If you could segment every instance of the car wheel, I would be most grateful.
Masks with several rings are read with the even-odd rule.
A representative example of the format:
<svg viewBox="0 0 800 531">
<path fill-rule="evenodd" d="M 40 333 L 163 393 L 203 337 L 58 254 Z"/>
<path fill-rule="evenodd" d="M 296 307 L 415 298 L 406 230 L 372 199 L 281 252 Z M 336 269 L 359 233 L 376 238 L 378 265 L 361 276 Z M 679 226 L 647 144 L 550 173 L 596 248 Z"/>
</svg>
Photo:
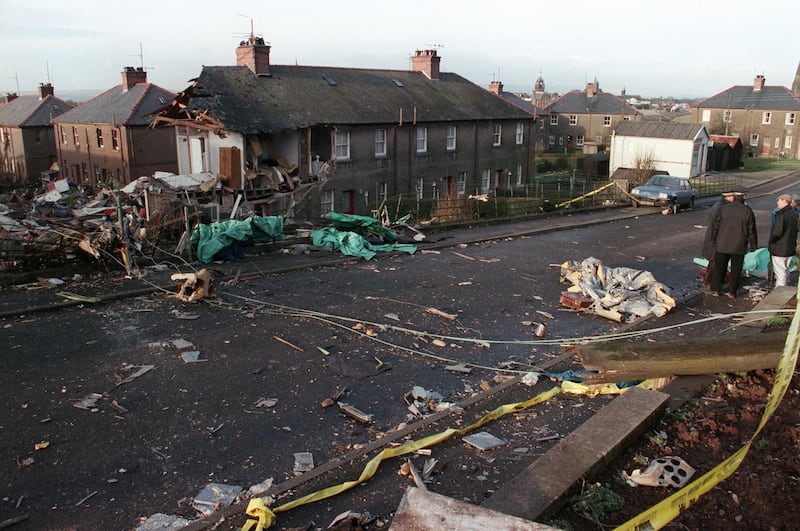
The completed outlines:
<svg viewBox="0 0 800 531">
<path fill-rule="evenodd" d="M 695 199 L 696 198 L 692 197 L 689 203 L 689 208 L 692 209 L 694 208 L 695 203 Z"/>
<path fill-rule="evenodd" d="M 673 214 L 677 214 L 680 208 L 679 204 L 676 202 L 671 205 L 671 211 Z"/>
</svg>

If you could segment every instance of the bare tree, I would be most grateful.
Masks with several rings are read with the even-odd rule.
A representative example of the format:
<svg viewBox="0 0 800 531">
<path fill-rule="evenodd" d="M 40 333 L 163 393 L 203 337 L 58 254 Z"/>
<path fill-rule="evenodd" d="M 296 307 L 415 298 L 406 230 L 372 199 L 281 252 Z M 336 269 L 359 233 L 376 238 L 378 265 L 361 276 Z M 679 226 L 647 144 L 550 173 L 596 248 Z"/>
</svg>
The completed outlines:
<svg viewBox="0 0 800 531">
<path fill-rule="evenodd" d="M 637 152 L 633 159 L 634 179 L 633 186 L 639 185 L 643 183 L 655 173 L 655 159 L 652 150 L 647 150 L 649 151 Z"/>
</svg>

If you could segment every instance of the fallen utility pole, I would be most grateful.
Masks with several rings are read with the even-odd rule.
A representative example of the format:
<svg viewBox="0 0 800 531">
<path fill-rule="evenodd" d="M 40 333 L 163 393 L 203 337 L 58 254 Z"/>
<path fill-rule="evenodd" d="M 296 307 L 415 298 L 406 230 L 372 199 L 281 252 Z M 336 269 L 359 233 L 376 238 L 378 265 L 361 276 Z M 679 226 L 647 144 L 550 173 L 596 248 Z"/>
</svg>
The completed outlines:
<svg viewBox="0 0 800 531">
<path fill-rule="evenodd" d="M 778 364 L 786 338 L 785 332 L 767 332 L 759 334 L 736 335 L 733 342 L 730 336 L 715 336 L 643 343 L 621 341 L 570 347 L 586 370 L 599 372 L 585 377 L 586 383 L 599 383 L 616 382 L 674 376 L 711 374 L 775 368 Z"/>
</svg>

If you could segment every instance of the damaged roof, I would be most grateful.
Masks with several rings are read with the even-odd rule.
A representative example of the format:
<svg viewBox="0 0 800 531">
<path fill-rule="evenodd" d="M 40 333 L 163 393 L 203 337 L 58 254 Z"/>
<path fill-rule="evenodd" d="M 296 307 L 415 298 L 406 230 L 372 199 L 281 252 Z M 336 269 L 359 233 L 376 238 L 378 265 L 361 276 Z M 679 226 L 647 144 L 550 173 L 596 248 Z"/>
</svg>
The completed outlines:
<svg viewBox="0 0 800 531">
<path fill-rule="evenodd" d="M 642 113 L 620 98 L 612 94 L 598 90 L 593 96 L 588 96 L 584 90 L 573 90 L 561 96 L 544 108 L 544 110 L 550 113 L 596 114 L 611 115 L 638 115 Z"/>
<path fill-rule="evenodd" d="M 72 109 L 74 105 L 50 94 L 41 99 L 37 94 L 18 97 L 7 103 L 0 106 L 0 125 L 8 127 L 46 127 L 51 126 L 54 118 Z"/>
<path fill-rule="evenodd" d="M 690 124 L 667 122 L 643 121 L 622 121 L 616 128 L 614 133 L 618 136 L 623 136 L 653 138 L 675 139 L 680 140 L 694 140 L 704 127 L 702 124 Z"/>
<path fill-rule="evenodd" d="M 246 66 L 206 66 L 192 86 L 179 96 L 180 104 L 164 109 L 165 114 L 179 113 L 183 117 L 205 114 L 222 123 L 227 130 L 249 134 L 274 133 L 320 125 L 377 124 L 398 123 L 402 117 L 403 123 L 419 123 L 434 122 L 513 119 L 531 120 L 531 115 L 454 73 L 440 73 L 438 80 L 431 80 L 420 72 L 406 71 L 304 66 L 270 65 L 270 76 L 257 76 Z"/>
<path fill-rule="evenodd" d="M 59 117 L 55 122 L 60 123 L 87 124 L 109 124 L 129 126 L 148 126 L 151 120 L 150 114 L 167 104 L 175 97 L 174 93 L 151 83 L 139 83 L 124 91 L 122 83 L 100 94 Z"/>
</svg>

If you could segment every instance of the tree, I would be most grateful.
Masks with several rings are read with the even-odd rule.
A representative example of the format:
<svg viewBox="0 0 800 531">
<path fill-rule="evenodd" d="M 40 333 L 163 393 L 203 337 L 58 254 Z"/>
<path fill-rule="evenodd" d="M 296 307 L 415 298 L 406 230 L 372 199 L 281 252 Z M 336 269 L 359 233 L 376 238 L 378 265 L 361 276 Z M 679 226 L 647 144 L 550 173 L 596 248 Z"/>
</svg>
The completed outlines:
<svg viewBox="0 0 800 531">
<path fill-rule="evenodd" d="M 633 159 L 634 179 L 633 186 L 641 185 L 655 173 L 655 159 L 652 150 L 637 152 Z"/>
</svg>

